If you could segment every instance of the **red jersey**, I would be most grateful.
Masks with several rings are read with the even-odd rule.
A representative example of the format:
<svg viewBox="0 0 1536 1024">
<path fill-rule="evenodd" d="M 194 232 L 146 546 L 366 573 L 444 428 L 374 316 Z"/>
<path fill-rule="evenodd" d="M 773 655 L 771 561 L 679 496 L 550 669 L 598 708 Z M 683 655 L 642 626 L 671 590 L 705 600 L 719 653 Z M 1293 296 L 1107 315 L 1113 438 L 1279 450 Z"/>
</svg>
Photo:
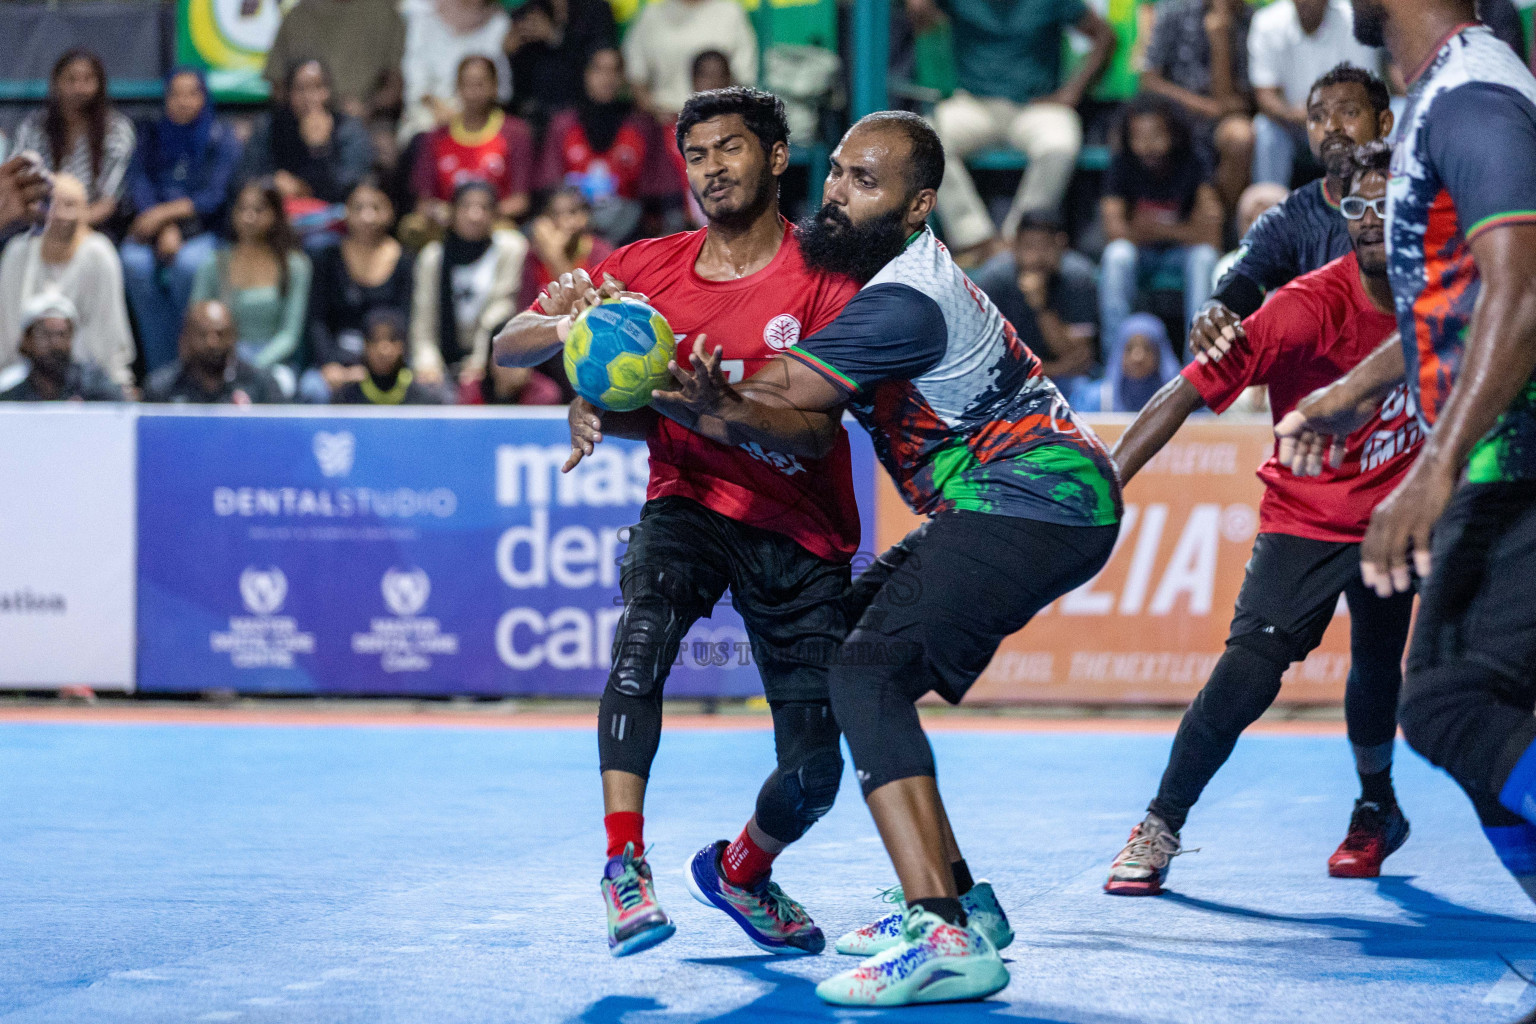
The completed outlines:
<svg viewBox="0 0 1536 1024">
<path fill-rule="evenodd" d="M 576 113 L 567 111 L 556 115 L 547 128 L 539 176 L 542 187 L 575 186 L 594 202 L 613 196 L 625 199 L 636 199 L 643 195 L 643 176 L 648 171 L 653 171 L 655 133 L 642 114 L 635 114 L 625 120 L 607 149 L 600 152 L 594 149 Z"/>
<path fill-rule="evenodd" d="M 1313 391 L 1339 379 L 1371 353 L 1397 328 L 1394 315 L 1376 310 L 1360 282 L 1357 258 L 1353 252 L 1280 288 L 1261 309 L 1244 321 L 1248 343 L 1235 346 L 1218 362 L 1188 365 L 1182 373 L 1212 410 L 1223 412 L 1250 385 L 1267 384 L 1275 423 Z M 1373 508 L 1391 492 L 1415 458 L 1424 433 L 1411 411 L 1406 386 L 1395 388 L 1369 422 L 1347 438 L 1344 460 L 1337 469 L 1326 465 L 1320 477 L 1296 477 L 1272 455 L 1257 472 L 1266 487 L 1260 510 L 1260 530 L 1325 541 L 1354 543 L 1363 540 Z"/>
<path fill-rule="evenodd" d="M 468 133 L 455 121 L 450 125 L 437 128 L 427 135 L 413 170 L 412 185 L 416 194 L 450 202 L 458 186 L 469 180 L 484 180 L 494 188 L 499 199 L 530 192 L 533 161 L 532 129 L 520 119 L 492 110 L 488 123 L 479 133 Z"/>
<path fill-rule="evenodd" d="M 700 277 L 694 268 L 708 229 L 637 242 L 617 250 L 591 273 L 596 282 L 608 274 L 646 296 L 672 326 L 681 352 L 691 347 L 695 335 L 706 333 L 709 347 L 723 346 L 723 370 L 732 382 L 752 376 L 778 354 L 829 324 L 859 289 L 851 279 L 809 269 L 803 261 L 794 229 L 786 221 L 783 241 L 773 260 L 762 270 L 736 281 L 710 281 Z M 748 444 L 732 447 L 719 444 L 661 417 L 649 436 L 650 462 L 648 497 L 684 496 L 738 522 L 787 535 L 813 554 L 828 560 L 848 561 L 858 549 L 860 534 L 847 433 L 840 425 L 834 450 L 823 460 L 798 458 Z"/>
</svg>

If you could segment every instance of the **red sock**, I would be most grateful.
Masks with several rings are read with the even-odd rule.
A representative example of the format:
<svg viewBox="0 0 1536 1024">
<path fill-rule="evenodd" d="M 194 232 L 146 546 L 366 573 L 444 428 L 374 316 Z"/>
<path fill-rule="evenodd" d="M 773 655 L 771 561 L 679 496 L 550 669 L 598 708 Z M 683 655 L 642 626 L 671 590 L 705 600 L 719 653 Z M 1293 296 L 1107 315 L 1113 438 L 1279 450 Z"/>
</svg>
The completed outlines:
<svg viewBox="0 0 1536 1024">
<path fill-rule="evenodd" d="M 607 836 L 607 856 L 611 858 L 622 854 L 627 844 L 634 844 L 634 856 L 638 857 L 644 852 L 643 829 L 643 814 L 638 812 L 616 812 L 605 816 L 604 823 Z"/>
<path fill-rule="evenodd" d="M 722 858 L 722 870 L 726 881 L 732 885 L 741 888 L 751 888 L 770 873 L 772 863 L 776 856 L 763 850 L 751 837 L 748 828 L 744 828 L 738 838 L 725 849 Z"/>
</svg>

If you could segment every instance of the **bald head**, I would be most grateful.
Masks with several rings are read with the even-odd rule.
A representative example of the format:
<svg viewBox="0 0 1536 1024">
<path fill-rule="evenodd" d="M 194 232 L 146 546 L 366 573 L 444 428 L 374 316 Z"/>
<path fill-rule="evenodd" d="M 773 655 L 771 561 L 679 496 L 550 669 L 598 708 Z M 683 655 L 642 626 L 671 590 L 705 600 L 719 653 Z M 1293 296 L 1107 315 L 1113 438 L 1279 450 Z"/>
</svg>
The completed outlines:
<svg viewBox="0 0 1536 1024">
<path fill-rule="evenodd" d="M 211 373 L 223 373 L 230 363 L 236 344 L 236 331 L 232 315 L 227 306 L 215 299 L 196 303 L 189 309 L 185 319 L 180 343 L 182 362 Z"/>
</svg>

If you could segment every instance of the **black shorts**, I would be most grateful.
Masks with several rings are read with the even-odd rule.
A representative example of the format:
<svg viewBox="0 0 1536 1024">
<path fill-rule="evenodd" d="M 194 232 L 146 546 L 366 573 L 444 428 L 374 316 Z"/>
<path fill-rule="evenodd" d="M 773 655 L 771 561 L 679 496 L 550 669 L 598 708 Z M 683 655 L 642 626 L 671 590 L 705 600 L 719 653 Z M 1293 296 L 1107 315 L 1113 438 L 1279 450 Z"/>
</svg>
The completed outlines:
<svg viewBox="0 0 1536 1024">
<path fill-rule="evenodd" d="M 1409 671 L 1430 670 L 1452 662 L 1470 663 L 1491 673 L 1517 702 L 1529 705 L 1536 692 L 1536 540 L 1536 481 L 1461 485 L 1435 528 L 1432 551 L 1434 564 L 1430 578 L 1421 584 L 1420 610 L 1413 633 L 1408 662 Z"/>
<path fill-rule="evenodd" d="M 851 662 L 890 666 L 902 694 L 914 700 L 930 690 L 957 704 L 993 658 L 1002 640 L 1023 628 L 1045 605 L 1091 579 L 1107 562 L 1118 534 L 1119 526 L 1069 526 L 962 509 L 937 514 L 885 554 L 857 582 L 851 592 L 850 616 L 857 615 L 857 630 L 838 657 Z"/>
<path fill-rule="evenodd" d="M 638 588 L 661 588 L 683 622 L 679 636 L 699 618 L 707 618 L 728 588 L 732 595 L 732 604 L 744 621 L 768 701 L 816 701 L 829 699 L 827 675 L 836 651 L 849 632 L 844 602 L 851 582 L 851 566 L 817 557 L 783 534 L 740 523 L 687 498 L 673 496 L 646 501 L 639 523 L 631 529 L 627 550 L 621 564 L 620 585 L 627 601 Z M 677 651 L 671 651 L 663 665 L 675 662 Z"/>
<path fill-rule="evenodd" d="M 1301 661 L 1319 645 L 1334 616 L 1340 594 L 1345 594 L 1353 616 L 1365 622 L 1400 621 L 1405 632 L 1412 609 L 1412 595 L 1381 599 L 1364 586 L 1360 575 L 1359 543 L 1323 541 L 1276 533 L 1261 533 L 1256 539 L 1235 608 L 1227 643 L 1241 642 L 1261 633 L 1283 648 L 1289 661 Z M 1392 660 L 1401 659 L 1400 647 Z"/>
</svg>

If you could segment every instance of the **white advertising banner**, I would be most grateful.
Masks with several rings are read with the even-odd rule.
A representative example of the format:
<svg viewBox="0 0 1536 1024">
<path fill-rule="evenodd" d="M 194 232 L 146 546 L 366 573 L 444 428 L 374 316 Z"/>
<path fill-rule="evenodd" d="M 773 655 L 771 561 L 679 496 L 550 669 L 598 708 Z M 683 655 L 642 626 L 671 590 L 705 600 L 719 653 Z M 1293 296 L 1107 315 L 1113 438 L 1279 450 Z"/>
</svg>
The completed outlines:
<svg viewBox="0 0 1536 1024">
<path fill-rule="evenodd" d="M 0 688 L 25 689 L 83 685 L 98 689 L 133 689 L 135 659 L 135 411 L 129 406 L 84 406 L 72 403 L 65 406 L 0 408 Z"/>
</svg>

